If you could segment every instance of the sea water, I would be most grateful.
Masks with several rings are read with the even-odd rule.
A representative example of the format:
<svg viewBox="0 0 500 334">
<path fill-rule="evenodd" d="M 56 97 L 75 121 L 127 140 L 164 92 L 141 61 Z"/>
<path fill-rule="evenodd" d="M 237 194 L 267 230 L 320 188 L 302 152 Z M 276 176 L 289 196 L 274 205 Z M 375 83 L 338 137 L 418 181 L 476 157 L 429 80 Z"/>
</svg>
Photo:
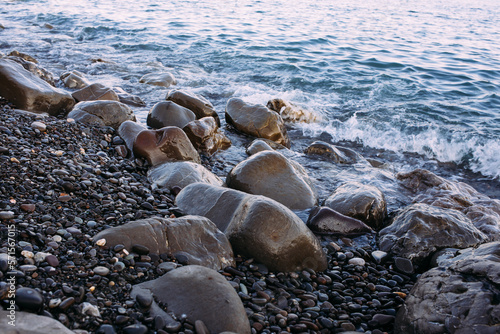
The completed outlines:
<svg viewBox="0 0 500 334">
<path fill-rule="evenodd" d="M 172 72 L 179 82 L 174 88 L 189 90 L 210 100 L 223 120 L 225 106 L 229 98 L 238 97 L 250 103 L 266 104 L 269 99 L 280 97 L 324 117 L 321 122 L 294 125 L 291 129 L 292 149 L 287 155 L 300 162 L 317 181 L 322 197 L 344 181 L 356 180 L 377 185 L 389 193 L 396 192 L 393 173 L 423 167 L 448 178 L 467 182 L 493 197 L 500 198 L 500 4 L 498 0 L 412 0 L 348 1 L 326 0 L 212 0 L 186 1 L 74 0 L 70 1 L 26 0 L 22 1 L 2 1 L 0 9 L 0 52 L 6 53 L 16 50 L 32 55 L 46 68 L 58 75 L 71 70 L 82 71 L 90 81 L 120 87 L 144 99 L 148 106 L 134 109 L 139 121 L 144 122 L 151 107 L 164 99 L 169 89 L 139 83 L 140 76 L 153 72 Z M 388 163 L 390 168 L 376 173 L 363 167 L 342 168 L 331 163 L 304 156 L 303 150 L 316 139 L 354 148 L 367 157 L 376 158 Z M 215 157 L 214 163 L 222 174 L 247 156 L 241 148 L 250 140 L 227 129 L 235 146 Z M 394 202 L 403 200 L 394 195 Z"/>
</svg>

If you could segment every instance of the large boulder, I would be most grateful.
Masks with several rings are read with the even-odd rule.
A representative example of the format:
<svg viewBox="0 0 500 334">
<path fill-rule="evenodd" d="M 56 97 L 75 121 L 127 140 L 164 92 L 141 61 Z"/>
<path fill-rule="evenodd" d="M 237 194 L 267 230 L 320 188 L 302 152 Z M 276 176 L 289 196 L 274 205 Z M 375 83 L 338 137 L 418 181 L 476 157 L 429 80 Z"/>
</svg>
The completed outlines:
<svg viewBox="0 0 500 334">
<path fill-rule="evenodd" d="M 424 204 L 412 204 L 400 212 L 395 218 L 393 223 L 379 232 L 380 240 L 379 238 L 380 249 L 411 260 L 417 264 L 422 264 L 429 259 L 432 254 L 441 249 L 451 247 L 462 249 L 477 245 L 486 241 L 488 237 L 476 228 L 466 216 L 457 210 L 449 209 L 444 209 Z"/>
<path fill-rule="evenodd" d="M 410 172 L 397 174 L 397 179 L 401 181 L 402 185 L 409 190 L 415 195 L 414 202 L 423 203 L 437 207 L 453 209 L 460 211 L 470 218 L 475 227 L 487 235 L 489 241 L 495 241 L 500 240 L 500 200 L 496 199 L 492 199 L 485 195 L 480 193 L 469 185 L 461 182 L 450 181 L 438 176 L 431 172 L 423 169 L 417 169 Z"/>
<path fill-rule="evenodd" d="M 154 300 L 150 311 L 153 316 L 161 316 L 168 325 L 172 322 L 172 318 L 155 303 L 161 303 L 166 306 L 167 311 L 171 312 L 179 318 L 183 314 L 191 324 L 199 320 L 203 321 L 210 333 L 232 332 L 242 334 L 250 334 L 251 330 L 249 321 L 242 302 L 235 290 L 224 277 L 214 270 L 194 265 L 190 265 L 175 269 L 157 279 L 139 284 L 134 286 L 130 296 L 137 298 L 139 295 L 144 299 Z"/>
<path fill-rule="evenodd" d="M 174 126 L 182 128 L 187 124 L 192 121 L 196 119 L 196 115 L 190 110 L 175 103 L 171 101 L 164 101 L 158 103 L 154 105 L 148 114 L 147 119 L 147 125 L 153 128 L 157 129 L 162 128 L 168 126 Z"/>
<path fill-rule="evenodd" d="M 0 59 L 0 96 L 2 96 L 14 104 L 17 108 L 29 111 L 38 112 L 45 112 L 53 116 L 66 115 L 73 107 L 75 102 L 70 94 L 60 89 L 55 88 L 34 74 L 26 70 L 19 64 L 11 60 L 5 59 Z"/>
<path fill-rule="evenodd" d="M 157 130 L 145 130 L 137 134 L 133 146 L 133 152 L 135 156 L 147 159 L 151 166 L 155 166 L 165 162 L 180 161 L 193 161 L 197 163 L 201 162 L 199 155 L 182 129 L 175 127 L 165 127 Z"/>
<path fill-rule="evenodd" d="M 365 234 L 373 232 L 373 230 L 367 225 L 361 221 L 344 215 L 328 207 L 314 207 L 311 211 L 307 221 L 307 224 L 310 229 L 316 233 L 325 234 L 330 234 L 346 236 Z"/>
<path fill-rule="evenodd" d="M 231 142 L 217 125 L 216 120 L 212 116 L 208 117 L 204 117 L 200 119 L 189 122 L 183 129 L 197 150 L 206 154 L 211 155 L 220 150 L 225 150 L 231 146 Z"/>
<path fill-rule="evenodd" d="M 143 83 L 157 86 L 168 87 L 172 85 L 176 85 L 178 83 L 172 73 L 150 73 L 141 77 L 139 81 L 141 83 Z"/>
<path fill-rule="evenodd" d="M 297 163 L 288 159 L 279 152 L 266 150 L 255 154 L 241 162 L 232 169 L 227 176 L 226 183 L 228 187 L 246 192 L 252 194 L 265 196 L 273 199 L 283 204 L 293 210 L 303 210 L 313 207 L 317 202 L 317 194 L 312 181 L 303 167 Z"/>
<path fill-rule="evenodd" d="M 72 111 L 68 114 L 68 118 L 71 118 L 75 120 L 86 124 L 104 126 L 110 126 L 117 130 L 124 121 L 135 121 L 136 119 L 134 113 L 128 106 L 117 101 L 99 101 L 86 101 L 77 103 Z"/>
<path fill-rule="evenodd" d="M 0 309 L 0 332 L 6 334 L 16 334 L 20 333 L 25 334 L 38 334 L 42 333 L 59 334 L 74 334 L 74 332 L 70 330 L 58 321 L 49 317 L 26 312 L 22 312 L 18 310 L 14 312 L 13 316 L 15 327 L 10 322 L 12 313 L 7 310 Z"/>
<path fill-rule="evenodd" d="M 172 101 L 179 105 L 187 108 L 194 112 L 198 120 L 199 119 L 205 117 L 214 117 L 219 127 L 220 123 L 219 117 L 212 104 L 208 100 L 203 97 L 190 92 L 179 90 L 171 90 L 166 97 L 166 100 Z"/>
<path fill-rule="evenodd" d="M 338 164 L 352 164 L 360 162 L 368 163 L 365 158 L 357 152 L 348 148 L 343 147 L 330 144 L 325 142 L 320 141 L 316 141 L 306 148 L 305 153 L 309 155 L 316 155 L 320 157 Z"/>
<path fill-rule="evenodd" d="M 474 333 L 500 333 L 500 305 L 498 301 L 500 281 L 500 242 L 492 242 L 480 246 L 476 249 L 470 248 L 461 251 L 459 255 L 443 263 L 438 267 L 424 273 L 418 280 L 407 297 L 404 304 L 398 312 L 395 323 L 394 333 L 426 333 L 430 334 L 459 333 L 463 334 Z"/>
<path fill-rule="evenodd" d="M 379 229 L 383 227 L 383 222 L 387 215 L 387 207 L 384 195 L 376 186 L 366 185 L 356 182 L 349 182 L 337 188 L 325 201 L 324 205 L 344 215 L 359 219 L 375 229 Z"/>
<path fill-rule="evenodd" d="M 326 257 L 318 240 L 297 215 L 285 206 L 267 197 L 247 194 L 236 190 L 199 183 L 194 183 L 185 188 L 176 196 L 176 204 L 183 213 L 205 216 L 215 223 L 219 229 L 225 233 L 232 245 L 235 253 L 253 258 L 267 266 L 270 270 L 279 271 L 294 271 L 306 268 L 310 268 L 320 271 L 325 270 L 327 266 Z"/>
<path fill-rule="evenodd" d="M 225 114 L 226 121 L 239 131 L 246 134 L 256 137 L 269 139 L 290 148 L 290 142 L 284 122 L 280 115 L 274 111 L 270 110 L 266 106 L 249 104 L 238 98 L 232 98 L 227 102 Z"/>
<path fill-rule="evenodd" d="M 118 96 L 114 90 L 99 83 L 95 83 L 84 87 L 72 93 L 73 98 L 78 102 L 84 101 L 107 100 L 119 101 Z"/>
<path fill-rule="evenodd" d="M 233 251 L 225 235 L 207 218 L 198 216 L 186 216 L 179 218 L 164 218 L 156 217 L 134 221 L 123 225 L 107 229 L 99 233 L 94 237 L 94 241 L 105 239 L 107 248 L 120 244 L 130 251 L 134 245 L 146 246 L 150 253 L 159 254 L 167 253 L 175 255 L 181 253 L 188 257 L 188 262 L 217 270 L 223 269 L 228 266 L 234 266 Z"/>
<path fill-rule="evenodd" d="M 113 91 L 117 94 L 118 97 L 120 102 L 131 106 L 138 107 L 145 107 L 146 105 L 147 104 L 143 101 L 141 97 L 134 95 L 131 94 L 127 92 L 120 87 L 112 87 Z"/>
<path fill-rule="evenodd" d="M 153 189 L 160 188 L 164 188 L 171 189 L 175 187 L 183 188 L 193 183 L 202 182 L 214 185 L 221 186 L 223 185 L 223 181 L 217 176 L 200 164 L 189 161 L 181 161 L 177 162 L 167 162 L 151 168 L 148 171 L 148 177 Z"/>
<path fill-rule="evenodd" d="M 275 111 L 280 114 L 280 115 L 285 122 L 294 122 L 309 123 L 321 121 L 321 117 L 318 115 L 308 110 L 299 107 L 292 103 L 279 98 L 268 101 L 267 106 L 270 109 Z"/>
</svg>

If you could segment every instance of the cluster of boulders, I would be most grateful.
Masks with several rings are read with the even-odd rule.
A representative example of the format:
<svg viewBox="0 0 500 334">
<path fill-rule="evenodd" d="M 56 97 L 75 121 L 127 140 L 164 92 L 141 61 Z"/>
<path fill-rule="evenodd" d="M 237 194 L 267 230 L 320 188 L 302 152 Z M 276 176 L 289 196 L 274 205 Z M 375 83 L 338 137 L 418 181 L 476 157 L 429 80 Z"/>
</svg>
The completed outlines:
<svg viewBox="0 0 500 334">
<path fill-rule="evenodd" d="M 150 167 L 148 176 L 153 188 L 164 188 L 177 193 L 175 204 L 180 218 L 151 218 L 108 229 L 94 236 L 94 242 L 103 247 L 121 246 L 139 252 L 146 239 L 151 253 L 170 253 L 185 258 L 189 266 L 174 270 L 154 282 L 143 283 L 134 289 L 139 298 L 169 305 L 167 310 L 201 320 L 213 332 L 250 333 L 249 323 L 234 323 L 230 314 L 244 312 L 241 302 L 231 286 L 215 271 L 233 265 L 233 251 L 265 265 L 272 271 L 290 272 L 308 268 L 321 272 L 328 267 L 326 255 L 314 232 L 322 234 L 353 235 L 378 233 L 381 253 L 405 260 L 408 265 L 407 273 L 423 272 L 433 265 L 438 266 L 422 276 L 396 319 L 396 331 L 442 333 L 459 330 L 477 332 L 498 327 L 500 311 L 498 305 L 498 244 L 485 244 L 476 250 L 469 248 L 500 239 L 500 201 L 488 198 L 467 185 L 446 180 L 428 171 L 418 170 L 396 175 L 402 186 L 412 193 L 414 203 L 398 211 L 393 219 L 388 219 L 385 195 L 375 186 L 353 182 L 342 184 L 320 205 L 314 182 L 303 167 L 278 151 L 291 147 L 285 121 L 314 121 L 320 118 L 281 99 L 271 100 L 267 106 L 250 104 L 238 98 L 229 98 L 225 112 L 226 124 L 241 133 L 258 138 L 247 149 L 249 157 L 235 166 L 223 180 L 201 164 L 200 154 L 209 156 L 230 146 L 231 142 L 220 127 L 220 119 L 212 104 L 203 97 L 181 90 L 170 91 L 165 100 L 153 106 L 147 118 L 147 127 L 136 122 L 131 106 L 145 105 L 142 100 L 119 89 L 91 83 L 76 71 L 61 75 L 61 82 L 73 92 L 54 87 L 54 80 L 27 55 L 15 53 L 0 59 L 0 94 L 21 109 L 59 116 L 63 115 L 83 123 L 115 128 L 125 144 L 119 154 L 145 159 Z M 371 164 L 368 160 L 353 150 L 323 142 L 315 142 L 304 151 L 313 158 L 325 159 L 337 164 Z M 142 77 L 140 82 L 167 87 L 175 84 L 175 78 L 169 73 L 155 73 Z M 456 251 L 445 260 L 436 257 L 448 248 L 467 249 L 455 257 Z M 173 321 L 169 315 L 158 304 L 152 309 L 168 323 Z M 310 210 L 307 226 L 292 210 Z M 202 300 L 195 298 L 197 289 L 204 290 Z M 477 286 L 487 284 L 486 291 Z M 484 312 L 487 308 L 491 311 L 487 317 Z"/>
</svg>

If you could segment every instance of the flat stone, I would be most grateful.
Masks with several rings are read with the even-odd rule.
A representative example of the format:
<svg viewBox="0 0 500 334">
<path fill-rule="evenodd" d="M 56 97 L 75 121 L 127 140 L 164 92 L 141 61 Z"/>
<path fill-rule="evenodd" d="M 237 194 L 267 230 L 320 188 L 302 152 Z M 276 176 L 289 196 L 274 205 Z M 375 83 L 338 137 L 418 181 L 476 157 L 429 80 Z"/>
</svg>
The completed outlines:
<svg viewBox="0 0 500 334">
<path fill-rule="evenodd" d="M 14 212 L 10 211 L 0 211 L 0 219 L 5 220 L 11 219 L 15 217 L 15 216 Z"/>
<path fill-rule="evenodd" d="M 107 268 L 102 266 L 98 266 L 93 269 L 93 270 L 95 274 L 102 276 L 107 276 L 109 274 L 110 270 Z"/>
</svg>

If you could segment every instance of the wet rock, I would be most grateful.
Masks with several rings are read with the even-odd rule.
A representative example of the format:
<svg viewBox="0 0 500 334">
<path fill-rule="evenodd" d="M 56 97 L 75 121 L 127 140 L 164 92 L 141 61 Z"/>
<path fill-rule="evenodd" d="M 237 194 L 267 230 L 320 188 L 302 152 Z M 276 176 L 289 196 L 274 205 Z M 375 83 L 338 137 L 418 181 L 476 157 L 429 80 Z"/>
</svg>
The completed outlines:
<svg viewBox="0 0 500 334">
<path fill-rule="evenodd" d="M 232 98 L 227 102 L 225 115 L 227 123 L 232 125 L 239 131 L 256 137 L 269 139 L 290 148 L 290 142 L 284 122 L 279 114 L 262 105 L 255 105 L 249 104 L 238 98 Z"/>
<path fill-rule="evenodd" d="M 133 95 L 127 92 L 120 87 L 112 87 L 113 90 L 117 95 L 121 103 L 135 107 L 145 107 L 146 103 L 139 96 Z"/>
<path fill-rule="evenodd" d="M 79 102 L 68 115 L 68 117 L 80 122 L 91 125 L 108 126 L 118 129 L 121 124 L 126 121 L 135 121 L 135 116 L 132 110 L 127 106 L 117 101 L 86 101 L 84 102 Z"/>
<path fill-rule="evenodd" d="M 197 119 L 200 119 L 204 117 L 213 117 L 216 121 L 218 126 L 220 126 L 220 122 L 219 117 L 215 110 L 213 106 L 208 100 L 203 97 L 190 92 L 179 90 L 171 90 L 166 97 L 166 100 L 172 101 L 179 105 L 180 105 L 189 109 L 195 113 Z"/>
<path fill-rule="evenodd" d="M 496 333 L 500 329 L 498 319 L 500 312 L 500 306 L 498 302 L 498 286 L 500 282 L 500 242 L 492 242 L 480 246 L 476 249 L 470 248 L 461 251 L 458 256 L 425 273 L 421 276 L 408 296 L 405 303 L 397 314 L 395 325 L 395 333 Z"/>
<path fill-rule="evenodd" d="M 151 166 L 156 166 L 162 163 L 176 161 L 192 161 L 200 164 L 200 159 L 199 155 L 182 129 L 175 127 L 167 127 L 157 130 L 145 130 L 137 134 L 133 147 L 134 156 L 146 158 Z"/>
<path fill-rule="evenodd" d="M 331 161 L 338 164 L 352 164 L 360 162 L 364 162 L 367 163 L 365 159 L 358 153 L 348 148 L 338 146 L 334 145 L 324 142 L 320 141 L 316 141 L 306 148 L 305 153 L 309 155 L 317 155 L 323 158 Z"/>
<path fill-rule="evenodd" d="M 256 140 L 255 140 L 250 144 L 246 150 L 246 152 L 248 155 L 252 155 L 258 153 L 262 151 L 266 151 L 267 150 L 272 151 L 273 149 L 267 142 L 259 139 L 258 139 Z"/>
<path fill-rule="evenodd" d="M 257 195 L 262 195 L 273 199 L 283 204 L 293 210 L 300 210 L 309 208 L 313 206 L 317 203 L 317 194 L 312 181 L 303 167 L 297 163 L 288 159 L 280 153 L 275 151 L 264 151 L 253 155 L 237 165 L 230 171 L 226 179 L 228 187 L 238 190 Z"/>
<path fill-rule="evenodd" d="M 277 112 L 282 118 L 286 122 L 296 122 L 309 123 L 321 121 L 321 117 L 313 112 L 303 109 L 291 103 L 279 98 L 268 101 L 267 106 L 270 109 Z"/>
<path fill-rule="evenodd" d="M 70 94 L 60 89 L 55 88 L 35 75 L 25 69 L 17 63 L 7 59 L 0 59 L 0 91 L 2 91 L 2 96 L 11 102 L 15 104 L 18 108 L 30 111 L 43 113 L 44 112 L 54 116 L 67 114 L 73 107 L 75 102 Z"/>
<path fill-rule="evenodd" d="M 189 265 L 171 271 L 156 280 L 150 281 L 134 286 L 131 295 L 144 294 L 153 294 L 155 300 L 166 305 L 168 310 L 179 316 L 184 313 L 187 318 L 201 320 L 210 332 L 220 333 L 226 331 L 231 331 L 237 333 L 250 333 L 250 325 L 244 308 L 240 299 L 232 286 L 218 272 L 201 266 Z M 155 315 L 163 316 L 167 314 L 154 304 L 151 312 Z M 171 322 L 171 318 L 167 318 L 167 323 Z"/>
<path fill-rule="evenodd" d="M 46 316 L 37 315 L 32 313 L 16 311 L 15 314 L 15 328 L 9 322 L 9 311 L 0 310 L 0 332 L 5 333 L 12 333 L 35 334 L 43 333 L 58 334 L 74 334 L 74 332 L 70 330 L 62 324 L 56 320 Z"/>
<path fill-rule="evenodd" d="M 12 60 L 20 64 L 23 68 L 32 73 L 55 88 L 55 82 L 52 73 L 45 69 L 41 67 L 35 59 L 28 55 L 22 54 L 22 56 L 13 56 L 13 52 L 11 52 L 8 57 L 3 58 Z"/>
<path fill-rule="evenodd" d="M 168 126 L 175 126 L 181 128 L 185 126 L 190 122 L 196 119 L 196 115 L 190 110 L 175 103 L 171 101 L 166 101 L 155 104 L 149 112 L 147 118 L 147 125 L 155 129 L 162 128 Z"/>
<path fill-rule="evenodd" d="M 133 244 L 141 244 L 147 246 L 150 252 L 157 254 L 182 252 L 189 257 L 189 264 L 196 264 L 215 269 L 220 269 L 233 264 L 233 255 L 231 247 L 225 235 L 209 220 L 203 217 L 191 216 L 186 216 L 179 218 L 171 218 L 167 219 L 158 217 L 135 221 L 124 225 L 104 230 L 95 236 L 93 240 L 105 239 L 107 248 L 120 244 L 124 245 L 126 249 L 132 249 Z"/>
<path fill-rule="evenodd" d="M 374 232 L 371 228 L 361 221 L 344 215 L 328 207 L 316 207 L 311 210 L 307 223 L 308 227 L 313 231 L 317 233 L 344 235 L 348 236 Z"/>
<path fill-rule="evenodd" d="M 73 98 L 78 102 L 84 101 L 107 100 L 119 101 L 118 97 L 114 90 L 99 83 L 95 83 L 84 87 L 72 93 Z"/>
<path fill-rule="evenodd" d="M 147 129 L 143 125 L 134 121 L 126 121 L 122 123 L 118 129 L 118 133 L 125 143 L 128 150 L 132 152 L 134 143 L 138 134 Z"/>
<path fill-rule="evenodd" d="M 178 162 L 167 162 L 148 169 L 148 177 L 153 189 L 162 188 L 171 189 L 175 187 L 183 188 L 192 183 L 201 182 L 219 186 L 222 186 L 223 182 L 220 178 L 201 165 L 190 161 L 182 161 Z"/>
<path fill-rule="evenodd" d="M 70 72 L 66 72 L 61 75 L 60 78 L 65 86 L 68 88 L 73 89 L 80 89 L 85 87 L 89 85 L 90 83 L 86 78 L 85 80 L 84 74 L 78 71 L 72 71 Z"/>
<path fill-rule="evenodd" d="M 38 311 L 42 308 L 43 304 L 43 296 L 39 292 L 34 289 L 30 288 L 23 287 L 16 290 L 15 297 L 15 301 L 17 306 L 22 310 L 26 310 L 34 312 Z"/>
<path fill-rule="evenodd" d="M 458 210 L 467 216 L 478 229 L 487 235 L 489 241 L 500 240 L 500 200 L 496 199 L 492 199 L 485 195 L 478 192 L 471 186 L 461 182 L 450 181 L 438 176 L 431 172 L 423 169 L 417 169 L 408 173 L 401 173 L 397 174 L 397 178 L 404 186 L 415 194 L 414 202 L 419 203 L 423 203 L 437 207 Z"/>
<path fill-rule="evenodd" d="M 231 146 L 231 142 L 222 131 L 222 130 L 218 128 L 216 120 L 212 116 L 200 118 L 202 119 L 192 121 L 185 125 L 183 129 L 196 149 L 208 155 L 212 155 L 218 151 L 227 149 Z"/>
<path fill-rule="evenodd" d="M 173 74 L 169 73 L 150 73 L 145 75 L 140 78 L 139 82 L 142 83 L 158 86 L 167 87 L 171 87 L 169 86 L 174 85 L 178 84 Z"/>
<path fill-rule="evenodd" d="M 380 237 L 379 242 L 381 251 L 391 252 L 396 255 L 409 259 L 418 264 L 427 259 L 435 252 L 440 249 L 449 247 L 464 248 L 470 247 L 481 243 L 487 240 L 487 236 L 476 228 L 468 218 L 460 212 L 455 210 L 448 210 L 423 204 L 413 204 L 401 211 L 395 218 L 393 223 L 379 232 Z"/>
<path fill-rule="evenodd" d="M 326 258 L 318 240 L 300 219 L 292 211 L 276 201 L 263 196 L 251 195 L 235 190 L 199 183 L 194 183 L 185 188 L 176 196 L 176 204 L 184 213 L 205 216 L 215 223 L 219 229 L 225 233 L 236 253 L 251 257 L 264 264 L 271 270 L 282 271 L 293 271 L 305 268 L 310 268 L 316 270 L 324 270 L 326 266 Z"/>
<path fill-rule="evenodd" d="M 377 230 L 383 228 L 383 222 L 387 215 L 387 207 L 384 195 L 378 188 L 370 185 L 366 185 L 356 182 L 349 182 L 337 188 L 325 201 L 324 205 L 344 215 L 358 219 L 362 221 L 371 227 Z"/>
</svg>

